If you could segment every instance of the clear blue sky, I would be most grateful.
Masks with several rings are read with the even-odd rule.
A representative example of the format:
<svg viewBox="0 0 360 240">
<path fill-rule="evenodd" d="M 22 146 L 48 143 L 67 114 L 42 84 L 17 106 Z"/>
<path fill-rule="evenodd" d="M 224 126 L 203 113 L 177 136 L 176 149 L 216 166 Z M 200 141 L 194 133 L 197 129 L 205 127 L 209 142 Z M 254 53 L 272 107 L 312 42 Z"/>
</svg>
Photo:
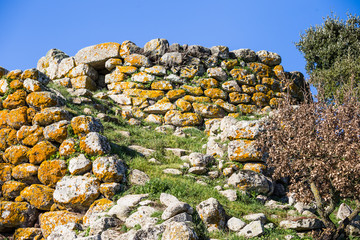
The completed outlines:
<svg viewBox="0 0 360 240">
<path fill-rule="evenodd" d="M 345 20 L 347 11 L 353 14 L 360 14 L 360 0 L 354 0 L 244 0 L 194 0 L 168 1 L 144 0 L 98 0 L 0 0 L 0 65 L 10 70 L 36 67 L 37 60 L 46 54 L 49 49 L 57 48 L 72 56 L 80 49 L 90 45 L 111 41 L 120 43 L 126 40 L 130 40 L 143 47 L 146 42 L 155 38 L 166 38 L 170 43 L 195 44 L 210 47 L 216 45 L 226 45 L 232 50 L 242 48 L 250 48 L 256 51 L 261 50 L 267 50 L 279 53 L 283 60 L 282 64 L 286 71 L 304 71 L 305 62 L 300 52 L 295 48 L 294 43 L 299 40 L 299 34 L 312 25 L 323 24 L 323 18 L 333 12 Z"/>
</svg>

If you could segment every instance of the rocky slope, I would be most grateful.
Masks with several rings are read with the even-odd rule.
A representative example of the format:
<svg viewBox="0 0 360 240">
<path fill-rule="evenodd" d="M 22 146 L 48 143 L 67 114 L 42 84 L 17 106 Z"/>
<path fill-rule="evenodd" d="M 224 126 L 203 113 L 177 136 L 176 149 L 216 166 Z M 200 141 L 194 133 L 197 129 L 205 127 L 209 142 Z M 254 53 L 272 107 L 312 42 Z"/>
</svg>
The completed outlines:
<svg viewBox="0 0 360 240">
<path fill-rule="evenodd" d="M 299 72 L 286 73 L 281 66 L 281 57 L 275 53 L 245 49 L 231 51 L 225 46 L 206 47 L 170 44 L 164 39 L 154 39 L 141 48 L 131 42 L 99 44 L 81 49 L 73 58 L 54 48 L 38 61 L 37 69 L 8 71 L 0 66 L 0 93 L 2 97 L 0 116 L 0 182 L 1 188 L 0 211 L 0 239 L 213 239 L 237 239 L 262 237 L 266 239 L 307 239 L 307 232 L 321 228 L 323 223 L 316 217 L 314 208 L 295 201 L 286 190 L 287 181 L 275 182 L 267 176 L 266 161 L 253 144 L 268 116 L 288 91 L 295 103 L 305 99 L 300 89 L 307 86 Z M 350 207 L 342 204 L 337 216 L 340 220 L 352 212 Z M 357 219 L 348 230 L 355 234 L 359 232 Z"/>
</svg>

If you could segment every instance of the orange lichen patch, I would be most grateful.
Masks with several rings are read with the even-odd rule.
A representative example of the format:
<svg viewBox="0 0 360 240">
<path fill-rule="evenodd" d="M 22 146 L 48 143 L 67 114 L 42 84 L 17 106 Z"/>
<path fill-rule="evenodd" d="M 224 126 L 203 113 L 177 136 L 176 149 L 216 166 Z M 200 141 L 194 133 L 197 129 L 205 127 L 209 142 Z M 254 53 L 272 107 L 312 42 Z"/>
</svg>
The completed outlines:
<svg viewBox="0 0 360 240">
<path fill-rule="evenodd" d="M 237 112 L 238 110 L 237 106 L 236 106 L 225 101 L 221 99 L 217 99 L 214 103 L 218 105 L 222 108 L 227 112 Z"/>
<path fill-rule="evenodd" d="M 175 105 L 172 104 L 168 98 L 164 97 L 153 105 L 150 106 L 145 109 L 144 108 L 144 112 L 149 113 L 160 114 L 164 114 L 168 111 L 170 110 L 174 110 L 176 109 Z"/>
<path fill-rule="evenodd" d="M 44 137 L 43 136 L 43 128 L 37 125 L 32 125 L 34 126 L 23 126 L 18 130 L 16 134 L 18 142 L 28 146 L 33 146 L 40 141 L 42 141 Z"/>
<path fill-rule="evenodd" d="M 79 144 L 81 151 L 83 151 L 87 154 L 92 155 L 90 156 L 102 155 L 106 154 L 110 152 L 111 148 L 106 138 L 100 134 L 95 132 L 92 132 L 83 137 L 80 140 L 80 144 Z"/>
<path fill-rule="evenodd" d="M 38 178 L 40 182 L 49 187 L 55 187 L 56 183 L 63 177 L 65 176 L 67 170 L 67 166 L 65 161 L 63 160 L 52 160 L 50 161 L 46 161 L 42 162 L 38 170 Z"/>
<path fill-rule="evenodd" d="M 172 90 L 173 88 L 173 87 L 169 81 L 166 81 L 165 80 L 161 81 L 153 82 L 151 85 L 151 89 L 154 90 Z"/>
<path fill-rule="evenodd" d="M 80 89 L 87 89 L 93 91 L 95 91 L 97 88 L 96 84 L 90 77 L 86 76 L 78 76 L 80 77 L 72 78 L 71 80 L 71 84 L 73 88 Z"/>
<path fill-rule="evenodd" d="M 268 97 L 263 93 L 261 92 L 256 92 L 258 93 L 254 93 L 252 97 L 252 100 L 257 106 L 262 107 L 268 105 L 269 101 Z"/>
<path fill-rule="evenodd" d="M 252 94 L 256 92 L 256 91 L 255 87 L 250 86 L 246 85 L 242 85 L 242 89 L 244 93 L 252 95 L 250 94 Z"/>
<path fill-rule="evenodd" d="M 2 156 L 4 157 L 6 162 L 16 165 L 28 162 L 27 152 L 29 151 L 29 148 L 21 145 L 13 145 L 15 146 L 11 146 L 5 150 L 5 154 Z"/>
<path fill-rule="evenodd" d="M 208 97 L 212 99 L 221 99 L 226 100 L 227 98 L 227 93 L 222 90 L 218 88 L 209 88 L 204 91 L 204 94 Z"/>
<path fill-rule="evenodd" d="M 37 178 L 38 168 L 39 167 L 32 164 L 26 163 L 15 166 L 15 167 L 12 168 L 12 174 L 11 172 L 12 177 L 22 182 L 29 184 L 37 183 L 39 182 Z"/>
<path fill-rule="evenodd" d="M 228 59 L 226 60 L 225 60 L 221 62 L 221 66 L 222 68 L 226 68 L 227 70 L 231 70 L 238 64 L 238 60 L 236 59 Z"/>
<path fill-rule="evenodd" d="M 58 79 L 53 81 L 59 84 L 64 87 L 69 88 L 71 87 L 71 79 L 69 78 L 61 78 L 63 79 Z M 40 91 L 42 90 L 37 90 L 37 86 L 35 90 L 34 88 L 34 91 Z"/>
<path fill-rule="evenodd" d="M 233 92 L 229 94 L 229 99 L 230 103 L 249 103 L 251 99 L 251 97 L 250 96 L 246 94 L 242 94 L 237 92 Z"/>
<path fill-rule="evenodd" d="M 94 214 L 104 212 L 110 208 L 115 204 L 110 200 L 103 198 L 104 199 L 100 199 L 93 202 L 90 206 L 83 218 L 83 224 L 88 225 L 90 224 L 90 216 Z"/>
<path fill-rule="evenodd" d="M 139 97 L 146 98 L 152 100 L 158 100 L 164 97 L 164 92 L 160 90 L 151 90 L 133 89 L 125 89 L 123 93 L 123 94 L 134 97 Z"/>
<path fill-rule="evenodd" d="M 27 110 L 27 118 L 29 123 L 32 122 L 32 121 L 35 116 L 37 112 L 34 108 L 29 107 Z"/>
<path fill-rule="evenodd" d="M 133 106 L 140 106 L 145 102 L 148 100 L 146 98 L 138 97 L 134 97 L 133 96 L 132 101 Z"/>
<path fill-rule="evenodd" d="M 117 69 L 115 69 L 109 74 L 105 75 L 105 83 L 108 84 L 112 84 L 122 82 L 127 79 L 128 76 L 125 73 L 121 72 Z M 111 90 L 113 89 L 108 88 Z"/>
<path fill-rule="evenodd" d="M 14 80 L 10 82 L 10 88 L 15 89 L 20 89 L 24 87 L 23 84 L 23 82 L 19 80 Z"/>
<path fill-rule="evenodd" d="M 26 100 L 26 92 L 23 90 L 16 90 L 14 93 L 9 95 L 3 102 L 3 107 L 9 109 L 14 109 L 18 107 L 25 106 Z"/>
<path fill-rule="evenodd" d="M 54 211 L 52 212 L 46 212 L 40 215 L 39 220 L 42 233 L 45 239 L 49 236 L 56 226 L 64 225 L 68 223 L 82 223 L 82 215 L 78 213 L 75 213 L 67 211 Z"/>
<path fill-rule="evenodd" d="M 64 120 L 50 125 L 44 128 L 44 137 L 48 140 L 54 142 L 62 143 L 67 137 L 68 136 L 67 132 L 68 128 L 68 121 Z"/>
<path fill-rule="evenodd" d="M 35 80 L 39 79 L 38 78 L 39 73 L 37 69 L 28 69 L 24 71 L 21 75 L 21 79 L 24 80 L 29 78 Z"/>
<path fill-rule="evenodd" d="M 283 66 L 279 65 L 278 65 L 273 68 L 273 72 L 274 72 L 276 77 L 280 79 L 284 77 L 284 70 Z"/>
<path fill-rule="evenodd" d="M 15 181 L 6 181 L 2 186 L 2 193 L 3 197 L 7 200 L 12 200 L 19 196 L 21 191 L 27 186 L 26 184 L 21 182 Z"/>
<path fill-rule="evenodd" d="M 142 110 L 138 108 L 134 108 L 132 109 L 133 115 L 133 117 L 139 119 L 145 119 L 147 116 L 147 114 L 142 111 Z"/>
<path fill-rule="evenodd" d="M 180 77 L 185 78 L 186 78 L 190 79 L 195 77 L 198 72 L 199 71 L 197 66 L 187 66 L 183 68 L 180 71 Z"/>
<path fill-rule="evenodd" d="M 179 109 L 183 112 L 187 112 L 191 111 L 192 107 L 192 104 L 191 103 L 187 101 L 182 99 L 178 99 L 175 103 L 178 108 L 181 108 Z"/>
<path fill-rule="evenodd" d="M 280 83 L 279 81 L 274 79 L 275 78 L 262 78 L 262 84 L 266 86 L 267 86 L 274 91 L 280 91 Z"/>
<path fill-rule="evenodd" d="M 123 58 L 124 58 L 129 55 L 137 52 L 141 49 L 132 42 L 127 40 L 121 44 L 119 51 L 120 56 Z"/>
<path fill-rule="evenodd" d="M 201 116 L 195 113 L 182 113 L 179 111 L 174 110 L 170 110 L 165 114 L 164 119 L 166 124 L 169 124 L 177 126 L 194 126 L 199 125 L 202 123 L 202 119 Z"/>
<path fill-rule="evenodd" d="M 149 83 L 155 80 L 155 77 L 154 76 L 144 72 L 138 72 L 140 73 L 136 73 L 131 76 L 131 80 L 135 82 L 136 82 L 145 83 L 143 84 Z"/>
<path fill-rule="evenodd" d="M 20 70 L 12 70 L 14 71 L 10 71 L 6 76 L 8 78 L 13 80 L 18 79 L 22 78 L 21 77 L 22 71 Z"/>
<path fill-rule="evenodd" d="M 70 138 L 72 139 L 67 139 L 62 142 L 59 148 L 59 152 L 60 156 L 68 157 L 69 156 L 75 153 L 76 151 L 75 146 L 76 148 L 76 143 L 75 139 Z"/>
<path fill-rule="evenodd" d="M 2 231 L 8 228 L 12 229 L 20 227 L 25 227 L 32 226 L 36 220 L 37 219 L 37 215 L 35 210 L 30 204 L 23 202 L 0 201 L 0 211 L 2 214 L 0 220 L 0 230 Z"/>
<path fill-rule="evenodd" d="M 203 95 L 203 91 L 201 87 L 191 86 L 187 85 L 184 85 L 180 87 L 185 90 L 188 94 L 192 95 L 199 96 Z"/>
<path fill-rule="evenodd" d="M 254 111 L 255 113 L 257 109 L 255 105 L 251 105 L 239 104 L 238 107 L 241 112 L 245 115 L 254 113 Z"/>
<path fill-rule="evenodd" d="M 183 97 L 184 100 L 190 102 L 198 102 L 207 103 L 211 103 L 211 99 L 208 97 L 197 97 L 189 95 L 187 95 Z"/>
<path fill-rule="evenodd" d="M 12 128 L 16 129 L 20 129 L 22 125 L 28 125 L 27 112 L 27 107 L 25 106 L 15 109 L 11 110 L 7 115 L 7 125 Z"/>
<path fill-rule="evenodd" d="M 52 107 L 57 105 L 57 99 L 56 95 L 50 92 L 33 92 L 27 95 L 26 101 L 29 105 L 34 107 L 37 108 L 41 108 Z"/>
<path fill-rule="evenodd" d="M 234 79 L 239 80 L 244 79 L 247 74 L 248 76 L 249 72 L 249 71 L 245 69 L 239 68 L 235 68 L 237 69 L 232 69 L 230 72 L 230 74 Z"/>
<path fill-rule="evenodd" d="M 245 164 L 243 169 L 246 170 L 250 170 L 255 172 L 262 173 L 265 171 L 266 171 L 267 167 L 265 164 L 261 163 L 247 163 Z"/>
<path fill-rule="evenodd" d="M 199 81 L 199 85 L 204 89 L 215 88 L 219 86 L 219 82 L 216 79 L 212 78 L 204 78 L 206 79 L 202 79 Z"/>
<path fill-rule="evenodd" d="M 268 98 L 269 99 L 276 97 L 275 96 L 275 95 L 274 91 L 271 90 L 267 92 L 266 95 Z"/>
<path fill-rule="evenodd" d="M 80 116 L 74 117 L 71 121 L 71 126 L 75 134 L 86 134 L 90 132 L 101 132 L 103 129 L 103 127 L 100 122 L 91 116 L 88 116 L 82 115 Z"/>
<path fill-rule="evenodd" d="M 270 99 L 270 100 L 269 104 L 271 108 L 277 108 L 282 101 L 284 101 L 284 99 L 282 98 L 274 98 Z"/>
<path fill-rule="evenodd" d="M 255 141 L 253 140 L 235 140 L 229 143 L 229 147 L 228 158 L 232 161 L 246 162 L 247 161 L 257 161 L 261 160 L 261 152 L 257 151 L 255 145 Z"/>
<path fill-rule="evenodd" d="M 121 187 L 121 185 L 117 183 L 102 183 L 100 186 L 100 193 L 106 197 L 108 199 L 112 199 L 115 195 L 116 193 L 120 191 Z"/>
<path fill-rule="evenodd" d="M 152 74 L 158 76 L 162 76 L 166 74 L 166 68 L 162 66 L 154 66 L 150 68 L 145 68 L 144 72 L 145 71 L 147 73 Z"/>
<path fill-rule="evenodd" d="M 174 89 L 176 90 L 171 90 L 167 92 L 166 97 L 172 101 L 182 97 L 186 95 L 186 94 L 185 90 L 181 89 Z"/>
<path fill-rule="evenodd" d="M 122 118 L 128 120 L 133 117 L 133 111 L 129 109 L 124 109 L 123 111 L 122 109 L 121 116 Z"/>
<path fill-rule="evenodd" d="M 6 182 L 11 180 L 12 169 L 14 166 L 14 165 L 6 163 L 0 163 L 0 182 Z"/>
<path fill-rule="evenodd" d="M 7 110 L 1 110 L 0 113 L 0 128 L 6 128 L 7 126 L 7 116 L 9 111 Z"/>
<path fill-rule="evenodd" d="M 146 67 L 150 66 L 150 62 L 148 58 L 146 56 L 139 54 L 132 54 L 126 57 L 125 57 L 124 61 L 124 65 L 128 65 L 138 67 Z"/>
<path fill-rule="evenodd" d="M 139 83 L 131 82 L 117 82 L 109 84 L 108 85 L 108 89 L 110 90 L 114 90 L 118 92 L 121 92 L 121 90 L 128 89 L 143 89 L 145 88 L 143 84 Z"/>
<path fill-rule="evenodd" d="M 44 126 L 60 121 L 69 119 L 69 113 L 65 110 L 61 108 L 53 107 L 51 108 L 45 108 L 41 110 L 41 112 L 36 113 L 32 120 L 33 124 Z"/>
<path fill-rule="evenodd" d="M 116 71 L 121 72 L 119 73 L 123 73 L 129 75 L 130 75 L 136 72 L 137 71 L 137 67 L 131 66 L 116 66 Z"/>
<path fill-rule="evenodd" d="M 194 102 L 192 105 L 194 109 L 195 112 L 201 116 L 207 118 L 215 118 L 224 117 L 225 115 L 225 113 L 223 109 L 219 106 L 214 104 L 210 104 L 198 103 Z"/>
<path fill-rule="evenodd" d="M 54 202 L 53 201 L 53 195 L 54 189 L 51 188 L 44 185 L 38 184 L 34 184 L 30 186 L 21 191 L 20 196 L 36 208 L 40 210 L 50 210 L 51 207 Z"/>
<path fill-rule="evenodd" d="M 54 145 L 47 141 L 42 141 L 40 142 L 39 142 L 32 148 L 28 151 L 28 154 L 29 162 L 33 164 L 40 164 L 44 161 L 49 159 L 50 157 L 56 153 L 57 149 Z"/>
<path fill-rule="evenodd" d="M 228 116 L 230 117 L 237 118 L 241 116 L 241 114 L 239 113 L 229 113 Z"/>
<path fill-rule="evenodd" d="M 18 143 L 16 135 L 17 134 L 15 129 L 5 128 L 4 129 L 0 129 L 0 150 L 4 151 L 4 150 L 10 146 L 14 145 Z"/>
<path fill-rule="evenodd" d="M 255 62 L 251 62 L 253 63 L 249 63 L 249 68 L 255 73 L 262 78 L 265 77 L 271 77 L 272 74 L 273 76 L 273 72 L 271 68 L 271 67 L 268 66 L 264 64 Z"/>
<path fill-rule="evenodd" d="M 257 84 L 255 87 L 256 91 L 264 93 L 267 93 L 269 90 L 267 86 L 266 88 L 266 86 L 261 84 Z"/>
<path fill-rule="evenodd" d="M 42 240 L 42 236 L 41 229 L 39 228 L 19 228 L 17 229 L 16 229 L 14 234 L 13 237 L 14 240 Z"/>
</svg>

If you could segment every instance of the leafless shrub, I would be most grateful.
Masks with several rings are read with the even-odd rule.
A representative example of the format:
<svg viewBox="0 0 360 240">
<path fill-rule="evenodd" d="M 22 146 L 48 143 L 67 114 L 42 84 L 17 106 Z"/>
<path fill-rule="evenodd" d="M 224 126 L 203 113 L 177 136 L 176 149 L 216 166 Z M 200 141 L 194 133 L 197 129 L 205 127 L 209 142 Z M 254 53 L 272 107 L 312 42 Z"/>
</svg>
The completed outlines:
<svg viewBox="0 0 360 240">
<path fill-rule="evenodd" d="M 355 97 L 346 97 L 342 103 L 333 102 L 329 103 L 315 102 L 301 104 L 297 107 L 292 106 L 286 101 L 271 118 L 266 128 L 257 141 L 258 146 L 268 157 L 267 162 L 273 170 L 271 174 L 275 180 L 285 177 L 290 177 L 289 190 L 296 193 L 297 199 L 306 202 L 316 201 L 318 214 L 327 228 L 319 239 L 338 239 L 351 220 L 359 214 L 360 207 L 360 104 Z M 356 201 L 357 206 L 354 212 L 337 227 L 329 218 L 335 207 L 341 199 L 350 199 Z"/>
</svg>

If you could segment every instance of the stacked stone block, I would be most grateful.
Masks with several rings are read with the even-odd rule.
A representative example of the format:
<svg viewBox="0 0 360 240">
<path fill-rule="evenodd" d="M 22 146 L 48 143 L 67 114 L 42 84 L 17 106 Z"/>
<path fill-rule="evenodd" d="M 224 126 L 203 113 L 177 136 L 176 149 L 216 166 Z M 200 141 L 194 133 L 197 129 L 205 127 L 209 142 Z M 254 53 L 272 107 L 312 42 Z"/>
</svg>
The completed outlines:
<svg viewBox="0 0 360 240">
<path fill-rule="evenodd" d="M 225 46 L 215 46 L 211 48 L 195 45 L 190 46 L 175 44 L 170 45 L 166 39 L 153 39 L 140 48 L 130 41 L 125 41 L 121 44 L 110 42 L 87 47 L 79 51 L 73 58 L 54 48 L 38 61 L 38 69 L 56 82 L 68 88 L 95 90 L 106 87 L 108 96 L 122 107 L 122 116 L 127 119 L 143 119 L 148 122 L 163 123 L 178 126 L 199 126 L 209 119 L 250 114 L 267 111 L 278 106 L 279 102 L 284 98 L 286 93 L 290 94 L 292 101 L 299 102 L 305 98 L 302 90 L 308 91 L 303 75 L 298 72 L 285 72 L 281 64 L 281 57 L 277 54 L 263 50 L 256 52 L 249 49 L 240 49 L 231 51 Z"/>
</svg>

